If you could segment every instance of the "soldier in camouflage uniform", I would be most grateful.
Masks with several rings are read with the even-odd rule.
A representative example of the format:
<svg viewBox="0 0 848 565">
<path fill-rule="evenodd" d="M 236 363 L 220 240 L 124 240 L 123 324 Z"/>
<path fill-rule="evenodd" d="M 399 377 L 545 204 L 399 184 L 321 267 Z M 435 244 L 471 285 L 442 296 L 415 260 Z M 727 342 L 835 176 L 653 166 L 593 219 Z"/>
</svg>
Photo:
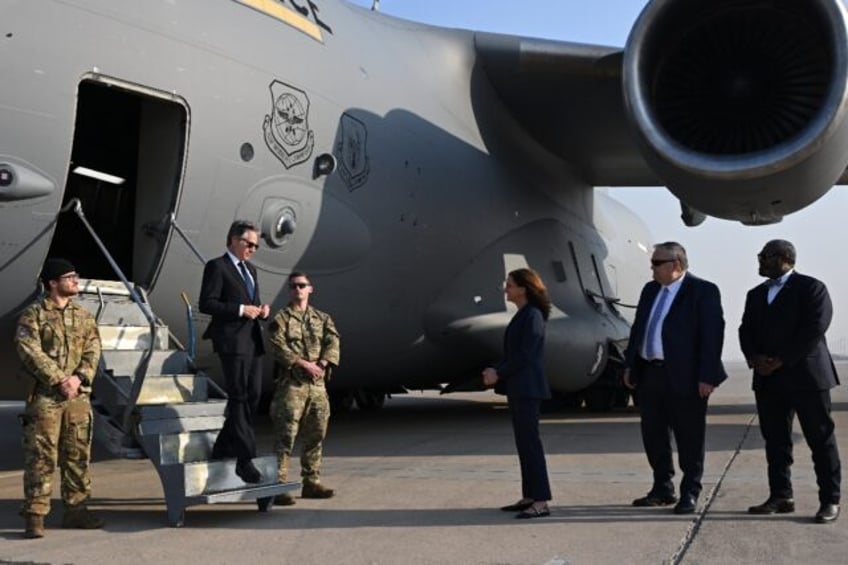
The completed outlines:
<svg viewBox="0 0 848 565">
<path fill-rule="evenodd" d="M 100 357 L 101 345 L 96 323 L 91 313 L 73 302 L 72 297 L 79 293 L 79 278 L 72 264 L 64 259 L 47 259 L 40 277 L 47 293 L 43 298 L 26 309 L 18 321 L 15 337 L 16 348 L 23 364 L 22 371 L 31 380 L 33 386 L 23 415 L 24 485 L 25 500 L 21 512 L 25 520 L 25 536 L 29 538 L 44 537 L 44 517 L 49 513 L 54 473 L 58 461 L 61 479 L 61 494 L 64 505 L 62 527 L 90 529 L 103 527 L 102 520 L 87 510 L 86 503 L 90 496 L 90 477 L 89 468 L 92 433 L 92 416 L 89 395 Z"/>
<path fill-rule="evenodd" d="M 287 278 L 291 300 L 288 305 L 277 313 L 270 324 L 270 343 L 276 361 L 275 386 L 270 412 L 275 433 L 279 478 L 280 482 L 287 482 L 288 464 L 296 438 L 300 432 L 301 456 L 302 498 L 331 498 L 335 491 L 322 485 L 319 478 L 322 455 L 322 442 L 326 435 L 330 411 L 330 407 L 325 385 L 332 369 L 338 365 L 340 356 L 339 335 L 329 315 L 307 304 L 313 289 L 306 274 L 295 272 Z M 295 504 L 294 498 L 285 493 L 275 497 L 275 503 L 282 505 Z"/>
</svg>

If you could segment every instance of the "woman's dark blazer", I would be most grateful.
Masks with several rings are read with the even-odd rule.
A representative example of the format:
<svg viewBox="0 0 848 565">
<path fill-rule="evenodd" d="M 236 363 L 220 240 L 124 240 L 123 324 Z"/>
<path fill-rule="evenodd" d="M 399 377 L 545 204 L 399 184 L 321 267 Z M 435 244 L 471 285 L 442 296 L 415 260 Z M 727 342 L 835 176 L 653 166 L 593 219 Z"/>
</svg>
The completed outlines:
<svg viewBox="0 0 848 565">
<path fill-rule="evenodd" d="M 507 327 L 504 339 L 505 360 L 495 368 L 502 386 L 497 387 L 498 391 L 504 393 L 509 397 L 535 399 L 551 399 L 551 392 L 543 371 L 544 360 L 543 356 L 545 327 L 545 321 L 541 312 L 536 306 L 528 303 L 518 310 Z"/>
</svg>

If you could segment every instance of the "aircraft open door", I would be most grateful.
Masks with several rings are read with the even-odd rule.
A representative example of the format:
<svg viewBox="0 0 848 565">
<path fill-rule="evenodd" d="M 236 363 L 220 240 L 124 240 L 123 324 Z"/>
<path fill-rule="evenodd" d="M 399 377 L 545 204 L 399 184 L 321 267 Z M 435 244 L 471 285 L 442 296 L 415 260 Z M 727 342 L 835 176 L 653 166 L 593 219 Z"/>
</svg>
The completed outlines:
<svg viewBox="0 0 848 565">
<path fill-rule="evenodd" d="M 79 199 L 84 214 L 128 279 L 149 289 L 153 287 L 169 238 L 169 216 L 178 206 L 187 149 L 189 114 L 188 105 L 178 97 L 151 89 L 93 75 L 79 83 L 73 146 L 62 204 L 63 208 L 73 199 Z M 96 248 L 80 219 L 73 214 L 61 214 L 58 219 L 49 255 L 69 258 L 84 277 L 99 279 L 117 279 L 105 257 Z"/>
</svg>

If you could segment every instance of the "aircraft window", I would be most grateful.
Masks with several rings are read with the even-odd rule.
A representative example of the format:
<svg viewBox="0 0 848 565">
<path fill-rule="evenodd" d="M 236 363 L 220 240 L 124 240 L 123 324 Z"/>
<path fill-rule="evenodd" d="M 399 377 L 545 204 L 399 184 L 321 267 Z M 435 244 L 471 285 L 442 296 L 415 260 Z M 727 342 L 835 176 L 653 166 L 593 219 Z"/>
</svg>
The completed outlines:
<svg viewBox="0 0 848 565">
<path fill-rule="evenodd" d="M 563 262 L 559 260 L 555 260 L 553 263 L 553 268 L 555 279 L 559 282 L 565 282 L 567 279 L 565 268 Z"/>
</svg>

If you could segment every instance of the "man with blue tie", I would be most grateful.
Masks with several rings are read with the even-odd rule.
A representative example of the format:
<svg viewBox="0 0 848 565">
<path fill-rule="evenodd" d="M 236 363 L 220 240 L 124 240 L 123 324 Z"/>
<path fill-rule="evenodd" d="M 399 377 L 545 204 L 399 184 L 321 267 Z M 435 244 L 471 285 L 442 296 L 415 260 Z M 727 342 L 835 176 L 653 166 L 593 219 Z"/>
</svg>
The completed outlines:
<svg viewBox="0 0 848 565">
<path fill-rule="evenodd" d="M 819 509 L 814 519 L 818 523 L 834 522 L 839 515 L 841 468 L 831 410 L 830 389 L 840 384 L 824 337 L 832 318 L 832 305 L 827 288 L 820 280 L 795 272 L 796 250 L 789 241 L 773 240 L 767 243 L 758 255 L 759 274 L 768 279 L 748 292 L 739 335 L 742 352 L 753 371 L 753 384 L 761 433 L 765 442 L 770 494 L 764 503 L 749 508 L 749 514 L 792 513 L 795 509 L 790 469 L 793 461 L 792 425 L 796 413 L 806 441 L 811 450 L 819 491 Z"/>
<path fill-rule="evenodd" d="M 254 420 L 261 392 L 262 376 L 262 356 L 265 352 L 263 330 L 260 320 L 269 318 L 270 306 L 260 302 L 257 270 L 249 261 L 258 248 L 259 232 L 253 223 L 237 220 L 230 227 L 227 237 L 227 251 L 223 256 L 209 261 L 204 268 L 199 304 L 200 311 L 211 316 L 211 321 L 204 334 L 203 339 L 212 339 L 214 349 L 221 361 L 228 398 L 225 423 L 216 440 L 212 454 L 213 459 L 236 457 L 236 474 L 247 483 L 259 483 L 263 478 L 251 461 L 256 455 Z"/>
<path fill-rule="evenodd" d="M 707 400 L 715 388 L 727 378 L 721 359 L 724 331 L 724 322 L 719 289 L 716 285 L 689 273 L 686 251 L 678 242 L 656 244 L 650 261 L 654 280 L 645 285 L 640 296 L 625 358 L 624 384 L 638 393 L 643 443 L 649 463 L 653 471 L 653 486 L 646 496 L 634 500 L 632 505 L 642 507 L 675 505 L 674 512 L 680 514 L 694 513 L 702 486 L 701 482 L 704 465 Z M 674 433 L 682 475 L 679 501 L 675 494 L 670 430 Z"/>
</svg>

